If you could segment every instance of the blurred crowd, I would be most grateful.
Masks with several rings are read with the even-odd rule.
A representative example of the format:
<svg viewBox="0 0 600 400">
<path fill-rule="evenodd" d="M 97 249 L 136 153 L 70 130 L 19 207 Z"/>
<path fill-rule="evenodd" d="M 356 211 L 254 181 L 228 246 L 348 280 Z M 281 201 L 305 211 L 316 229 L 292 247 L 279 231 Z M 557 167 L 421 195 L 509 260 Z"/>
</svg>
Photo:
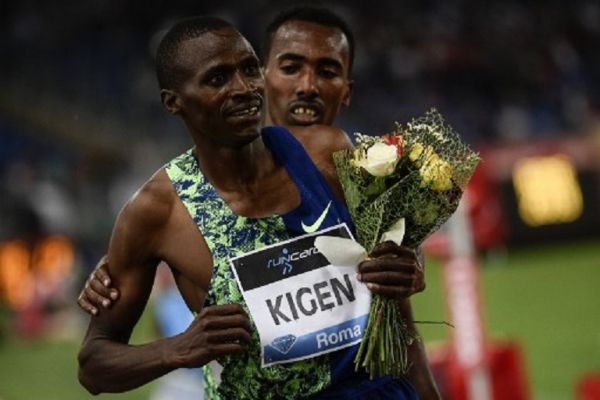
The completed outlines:
<svg viewBox="0 0 600 400">
<path fill-rule="evenodd" d="M 136 187 L 164 162 L 186 148 L 190 143 L 178 121 L 161 109 L 151 56 L 162 31 L 174 20 L 186 15 L 215 14 L 232 21 L 259 49 L 264 27 L 277 11 L 295 2 L 270 0 L 206 2 L 181 1 L 167 7 L 163 1 L 130 2 L 79 0 L 48 2 L 24 1 L 3 3 L 0 9 L 0 168 L 0 297 L 7 297 L 9 283 L 15 280 L 4 255 L 15 243 L 29 255 L 23 262 L 32 277 L 45 268 L 32 260 L 48 237 L 67 241 L 71 252 L 52 258 L 63 274 L 74 278 L 69 280 L 71 296 L 60 300 L 72 304 L 83 279 L 105 251 L 114 216 Z M 504 141 L 528 140 L 538 137 L 584 134 L 596 121 L 600 104 L 600 55 L 596 48 L 600 40 L 600 2 L 589 0 L 537 2 L 511 1 L 494 3 L 473 1 L 361 1 L 322 2 L 344 16 L 354 29 L 357 45 L 353 74 L 355 89 L 351 108 L 345 111 L 338 124 L 348 132 L 381 133 L 393 128 L 394 121 L 408 121 L 434 105 L 475 148 Z"/>
</svg>

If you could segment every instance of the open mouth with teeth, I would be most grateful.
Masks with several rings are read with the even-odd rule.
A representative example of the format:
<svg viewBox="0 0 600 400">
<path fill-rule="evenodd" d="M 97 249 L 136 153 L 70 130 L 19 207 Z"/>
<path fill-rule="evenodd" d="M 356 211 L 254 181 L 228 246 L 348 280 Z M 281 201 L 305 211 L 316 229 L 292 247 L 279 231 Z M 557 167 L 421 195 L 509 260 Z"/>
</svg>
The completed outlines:
<svg viewBox="0 0 600 400">
<path fill-rule="evenodd" d="M 315 108 L 311 107 L 303 106 L 297 106 L 290 109 L 291 119 L 297 123 L 304 124 L 311 124 L 315 122 L 319 119 L 321 114 L 320 111 Z"/>
<path fill-rule="evenodd" d="M 235 112 L 230 113 L 230 116 L 234 117 L 253 116 L 258 115 L 259 111 L 260 110 L 258 106 L 253 106 L 246 108 L 234 111 Z"/>
</svg>

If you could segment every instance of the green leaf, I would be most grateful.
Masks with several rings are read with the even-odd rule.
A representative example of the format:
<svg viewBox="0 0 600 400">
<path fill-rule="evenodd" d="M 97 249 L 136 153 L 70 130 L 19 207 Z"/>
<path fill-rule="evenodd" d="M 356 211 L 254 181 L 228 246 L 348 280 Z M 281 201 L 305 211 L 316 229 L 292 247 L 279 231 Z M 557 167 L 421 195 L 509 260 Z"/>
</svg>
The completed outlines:
<svg viewBox="0 0 600 400">
<path fill-rule="evenodd" d="M 371 198 L 375 198 L 377 197 L 386 190 L 386 185 L 385 178 L 383 177 L 372 177 L 374 178 L 371 183 L 367 186 L 365 191 L 365 195 Z"/>
</svg>

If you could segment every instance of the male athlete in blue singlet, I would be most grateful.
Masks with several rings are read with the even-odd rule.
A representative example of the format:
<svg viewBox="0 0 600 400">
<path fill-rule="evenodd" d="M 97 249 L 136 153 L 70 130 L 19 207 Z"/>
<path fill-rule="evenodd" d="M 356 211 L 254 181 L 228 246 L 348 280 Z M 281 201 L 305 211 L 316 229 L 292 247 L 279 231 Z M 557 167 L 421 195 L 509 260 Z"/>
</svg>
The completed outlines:
<svg viewBox="0 0 600 400">
<path fill-rule="evenodd" d="M 298 154 L 303 155 L 302 147 L 292 138 L 292 140 L 285 139 L 283 145 L 277 140 L 269 139 L 270 136 L 279 139 L 287 137 L 285 131 L 280 131 L 275 136 L 271 130 L 263 132 L 263 136 L 270 150 L 279 149 L 273 153 L 277 159 L 280 154 L 279 162 L 286 166 L 288 173 L 296 185 L 300 193 L 301 202 L 299 206 L 289 212 L 282 215 L 283 222 L 287 230 L 288 235 L 303 231 L 310 230 L 316 222 L 321 222 L 320 227 L 328 226 L 337 221 L 347 219 L 347 213 L 344 208 L 336 199 L 331 196 L 331 191 L 329 188 L 329 193 L 318 193 L 322 189 L 317 189 L 320 187 L 328 188 L 326 184 L 323 186 L 310 179 L 304 183 L 301 180 L 308 176 L 317 180 L 320 174 L 313 166 L 313 170 L 317 173 L 309 174 L 305 173 L 310 170 L 310 165 L 313 165 L 309 157 L 297 157 Z M 394 396 L 393 388 L 400 389 L 400 393 L 408 389 L 408 385 L 403 386 L 391 381 L 387 382 L 388 386 L 383 385 L 377 382 L 369 382 L 359 377 L 348 374 L 351 369 L 346 367 L 351 366 L 352 352 L 348 350 L 345 355 L 334 354 L 331 358 L 328 374 L 319 374 L 324 379 L 321 384 L 308 381 L 314 387 L 330 387 L 322 393 L 329 393 L 333 396 L 334 394 L 338 398 L 348 398 L 351 392 L 361 393 L 367 389 L 372 390 L 376 387 L 391 396 L 390 398 L 406 398 L 399 395 Z M 319 104 L 319 102 L 314 100 L 315 96 L 309 90 L 315 90 L 315 87 L 327 89 L 326 85 L 318 84 L 311 89 L 309 81 L 309 86 L 305 94 L 302 92 L 296 94 L 299 100 L 294 103 L 294 107 L 289 108 L 289 112 L 294 119 L 308 119 L 311 124 L 315 117 L 322 118 L 319 113 L 322 109 Z M 336 71 L 336 65 L 331 66 L 331 59 L 325 59 L 325 64 L 314 66 L 317 71 L 324 70 L 322 74 L 327 74 L 329 84 L 335 84 L 335 76 L 331 77 L 332 71 Z M 277 62 L 286 61 L 289 65 L 285 66 L 281 66 L 281 70 L 289 72 L 298 67 L 297 62 L 295 67 L 289 60 L 282 57 Z M 286 160 L 280 157 L 289 157 L 295 161 L 291 164 L 286 165 Z M 175 179 L 169 171 L 174 169 L 170 163 L 171 167 L 167 166 L 167 171 L 171 179 Z M 287 165 L 295 165 L 302 166 L 294 172 L 294 168 Z M 336 385 L 337 381 L 343 382 L 345 377 L 347 382 L 343 385 Z M 331 93 L 341 93 L 334 85 L 334 90 L 330 90 Z M 307 191 L 303 188 L 314 188 L 316 195 L 309 190 Z M 292 379 L 291 382 L 301 383 L 302 379 Z M 337 97 L 346 103 L 349 98 Z M 347 67 L 348 59 L 342 59 L 342 65 L 345 61 Z M 331 35 L 335 29 L 331 29 L 327 34 Z M 315 133 L 322 136 L 326 136 L 326 133 Z M 373 398 L 382 398 L 381 393 Z M 309 225 L 303 221 L 314 221 Z M 349 383 L 357 382 L 361 384 L 355 385 L 349 384 Z M 269 78 L 269 67 L 267 69 L 267 78 Z M 274 41 L 275 47 L 277 49 L 277 40 Z M 210 247 L 210 240 L 205 239 Z M 297 385 L 292 383 L 289 387 L 293 387 Z M 348 71 L 342 71 L 344 76 Z M 284 236 L 278 236 L 280 241 Z M 274 387 L 272 393 L 277 393 Z M 321 183 L 325 182 L 321 176 Z M 316 200 L 323 200 L 322 204 Z M 186 205 L 191 213 L 190 206 Z M 288 150 L 286 154 L 286 149 L 293 149 L 292 151 Z M 282 25 L 285 27 L 285 20 Z M 312 393 L 310 390 L 305 393 Z M 204 234 L 204 229 L 200 229 Z M 243 375 L 238 377 L 243 379 Z M 245 377 L 250 379 L 250 375 Z M 345 389 L 340 392 L 340 388 Z M 277 398 L 277 394 L 272 394 Z M 215 279 L 213 276 L 213 282 L 214 284 Z M 188 187 L 186 182 L 184 186 Z M 284 391 L 279 394 L 283 395 Z M 301 28 L 306 30 L 306 27 Z M 267 79 L 268 84 L 270 79 Z M 177 184 L 174 185 L 177 189 Z M 300 146 L 297 148 L 293 146 Z M 290 396 L 289 393 L 286 397 Z"/>
</svg>

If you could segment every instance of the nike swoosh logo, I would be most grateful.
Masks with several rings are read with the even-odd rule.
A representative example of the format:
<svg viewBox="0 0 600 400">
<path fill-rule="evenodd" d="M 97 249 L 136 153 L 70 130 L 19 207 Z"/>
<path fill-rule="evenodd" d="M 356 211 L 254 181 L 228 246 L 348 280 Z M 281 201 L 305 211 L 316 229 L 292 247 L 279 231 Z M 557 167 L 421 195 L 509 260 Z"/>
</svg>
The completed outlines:
<svg viewBox="0 0 600 400">
<path fill-rule="evenodd" d="M 316 232 L 326 217 L 330 207 L 332 203 L 332 201 L 330 201 L 319 217 L 316 220 L 313 224 L 309 225 L 305 225 L 303 221 L 301 221 L 301 226 L 305 233 L 312 233 Z"/>
</svg>

